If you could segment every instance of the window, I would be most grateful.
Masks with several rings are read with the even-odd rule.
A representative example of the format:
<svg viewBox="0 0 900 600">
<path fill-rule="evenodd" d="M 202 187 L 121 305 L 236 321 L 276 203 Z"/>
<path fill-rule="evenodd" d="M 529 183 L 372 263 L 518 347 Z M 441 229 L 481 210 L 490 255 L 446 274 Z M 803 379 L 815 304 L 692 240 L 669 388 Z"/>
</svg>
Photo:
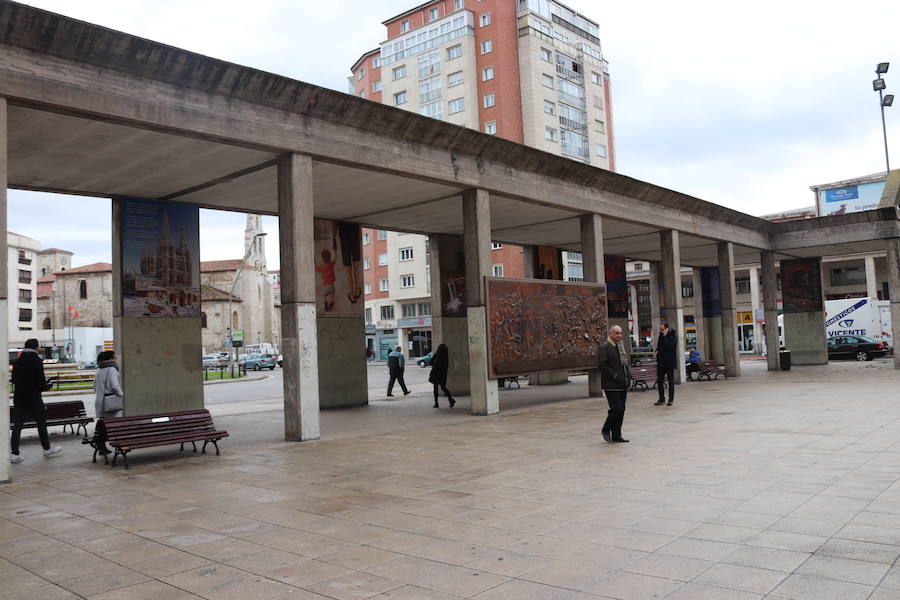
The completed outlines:
<svg viewBox="0 0 900 600">
<path fill-rule="evenodd" d="M 598 144 L 596 150 L 597 156 L 604 157 L 604 158 L 608 156 L 608 153 L 607 146 L 602 144 Z"/>
<path fill-rule="evenodd" d="M 32 309 L 28 309 L 20 308 L 19 311 L 19 322 L 30 322 L 32 318 Z"/>
<path fill-rule="evenodd" d="M 383 253 L 378 255 L 378 266 L 387 266 L 388 264 L 388 255 L 387 253 Z"/>
<path fill-rule="evenodd" d="M 376 56 L 375 58 L 374 56 L 371 62 L 371 65 L 373 69 L 380 68 L 381 66 L 381 60 L 380 56 Z"/>
<path fill-rule="evenodd" d="M 592 83 L 599 85 L 602 83 L 602 79 L 600 74 L 592 71 L 591 75 L 591 79 Z"/>
<path fill-rule="evenodd" d="M 438 51 L 434 51 L 426 54 L 420 55 L 417 60 L 418 68 L 418 75 L 420 79 L 432 76 L 441 72 L 440 55 Z"/>
<path fill-rule="evenodd" d="M 839 286 L 859 284 L 865 285 L 866 279 L 865 269 L 861 267 L 852 267 L 848 268 L 831 268 L 831 284 L 835 286 Z"/>
<path fill-rule="evenodd" d="M 483 67 L 483 71 L 482 75 L 483 81 L 488 81 L 494 79 L 494 70 L 493 66 Z"/>
<path fill-rule="evenodd" d="M 373 91 L 376 92 L 381 92 L 382 90 L 382 84 L 381 80 L 379 80 L 373 83 Z"/>
<path fill-rule="evenodd" d="M 18 250 L 18 263 L 24 265 L 31 265 L 32 261 L 29 253 L 23 250 Z"/>
<path fill-rule="evenodd" d="M 488 13 L 483 13 L 479 15 L 479 23 L 480 27 L 484 27 L 491 24 L 491 12 L 486 12 Z"/>
<path fill-rule="evenodd" d="M 360 80 L 364 78 L 366 72 L 364 67 L 361 67 L 359 71 L 357 73 L 357 79 Z"/>
<path fill-rule="evenodd" d="M 554 102 L 549 101 L 545 100 L 544 103 L 544 112 L 549 115 L 556 115 L 556 106 Z"/>
<path fill-rule="evenodd" d="M 414 275 L 410 274 L 405 275 L 400 275 L 400 288 L 410 288 L 414 286 Z"/>
<path fill-rule="evenodd" d="M 448 75 L 448 81 L 447 83 L 448 87 L 453 87 L 464 83 L 463 72 L 459 71 Z"/>
<path fill-rule="evenodd" d="M 449 101 L 448 106 L 448 110 L 449 114 L 454 114 L 465 110 L 465 98 L 459 98 Z"/>
<path fill-rule="evenodd" d="M 386 240 L 388 236 L 387 235 L 387 231 L 385 230 L 378 230 L 377 235 L 377 239 L 381 241 Z"/>
<path fill-rule="evenodd" d="M 201 328 L 206 329 L 204 328 L 208 328 L 207 314 L 205 312 L 201 312 Z"/>
<path fill-rule="evenodd" d="M 481 42 L 481 53 L 483 54 L 490 53 L 492 50 L 492 39 L 488 39 Z"/>
<path fill-rule="evenodd" d="M 584 273 L 582 264 L 573 264 L 571 263 L 566 265 L 566 280 L 571 281 L 579 282 L 584 281 Z"/>
<path fill-rule="evenodd" d="M 494 250 L 500 249 L 504 246 L 503 245 L 502 243 L 492 242 L 491 245 L 491 249 Z"/>
<path fill-rule="evenodd" d="M 87 283 L 85 279 L 81 279 L 79 282 L 79 299 L 87 299 Z"/>
<path fill-rule="evenodd" d="M 541 47 L 540 50 L 540 58 L 545 61 L 548 62 L 552 62 L 552 52 L 549 50 L 545 48 Z"/>
<path fill-rule="evenodd" d="M 365 282 L 364 285 L 364 292 L 367 296 L 368 295 L 372 294 L 372 286 L 371 282 Z"/>
<path fill-rule="evenodd" d="M 492 275 L 496 277 L 504 277 L 504 264 L 496 264 L 492 266 Z"/>
<path fill-rule="evenodd" d="M 692 280 L 686 280 L 682 282 L 682 298 L 689 298 L 693 297 L 694 293 L 693 282 Z"/>
<path fill-rule="evenodd" d="M 359 97 L 365 99 L 366 97 L 366 90 L 364 89 L 359 91 Z"/>
<path fill-rule="evenodd" d="M 455 5 L 455 9 L 460 9 L 464 8 L 464 0 L 455 0 L 454 7 Z"/>
<path fill-rule="evenodd" d="M 443 102 L 439 100 L 438 101 L 427 104 L 420 107 L 420 114 L 429 117 L 441 120 L 443 117 Z"/>
<path fill-rule="evenodd" d="M 419 302 L 418 305 L 418 312 L 419 316 L 427 316 L 431 315 L 431 302 Z"/>
<path fill-rule="evenodd" d="M 372 322 L 372 318 L 373 312 L 372 308 L 365 308 L 365 321 L 366 323 L 370 323 Z M 371 284 L 367 284 L 370 288 L 371 288 Z"/>
<path fill-rule="evenodd" d="M 407 73 L 407 69 L 405 65 L 403 65 L 393 69 L 392 74 L 393 72 L 393 79 L 396 80 L 401 79 L 406 77 Z"/>
<path fill-rule="evenodd" d="M 403 318 L 408 318 L 417 316 L 415 303 L 405 303 L 401 305 L 401 313 Z"/>
<path fill-rule="evenodd" d="M 379 282 L 379 290 L 383 292 L 385 291 L 389 291 L 390 288 L 389 279 L 381 279 Z"/>
<path fill-rule="evenodd" d="M 408 32 L 410 28 L 410 24 L 408 19 L 405 19 L 401 21 L 401 32 Z"/>
<path fill-rule="evenodd" d="M 602 101 L 600 96 L 598 95 L 593 95 L 592 98 L 593 106 L 596 108 L 602 109 Z"/>
<path fill-rule="evenodd" d="M 384 306 L 381 306 L 380 311 L 382 320 L 390 320 L 394 319 L 394 309 L 393 305 L 388 305 Z"/>
<path fill-rule="evenodd" d="M 370 242 L 370 233 L 365 231 L 362 235 L 363 243 L 363 245 L 368 245 Z"/>
<path fill-rule="evenodd" d="M 394 94 L 394 101 L 395 105 L 401 105 L 407 103 L 407 91 L 403 91 Z"/>
<path fill-rule="evenodd" d="M 462 45 L 456 45 L 447 49 L 447 60 L 452 60 L 458 58 L 462 56 Z"/>
<path fill-rule="evenodd" d="M 413 260 L 414 255 L 412 247 L 407 247 L 399 249 L 399 255 L 400 261 L 406 261 Z"/>
<path fill-rule="evenodd" d="M 635 262 L 633 266 L 633 270 L 636 271 L 643 271 L 644 267 L 643 263 L 639 262 Z"/>
<path fill-rule="evenodd" d="M 18 272 L 18 279 L 19 283 L 28 284 L 32 283 L 32 275 L 31 271 L 19 269 Z"/>
<path fill-rule="evenodd" d="M 429 21 L 433 21 L 439 18 L 439 8 L 437 7 L 432 7 L 429 11 Z"/>
<path fill-rule="evenodd" d="M 554 88 L 553 80 L 552 76 L 546 74 L 542 74 L 542 82 L 545 87 Z"/>
<path fill-rule="evenodd" d="M 557 141 L 557 133 L 556 129 L 549 127 L 545 127 L 545 139 L 549 141 Z"/>
<path fill-rule="evenodd" d="M 441 77 L 439 74 L 420 80 L 419 85 L 419 103 L 427 103 L 441 98 L 441 86 L 442 82 Z"/>
<path fill-rule="evenodd" d="M 601 119 L 596 119 L 595 122 L 595 126 L 598 133 L 605 134 L 606 130 L 604 121 L 600 120 Z"/>
<path fill-rule="evenodd" d="M 493 135 L 497 134 L 497 125 L 496 121 L 490 121 L 485 123 L 484 128 L 485 133 Z"/>
<path fill-rule="evenodd" d="M 736 278 L 735 283 L 736 293 L 743 293 L 745 294 L 750 293 L 750 277 L 744 278 Z"/>
<path fill-rule="evenodd" d="M 490 108 L 495 106 L 495 93 L 489 93 L 484 95 L 484 108 Z"/>
<path fill-rule="evenodd" d="M 18 302 L 30 303 L 32 300 L 32 291 L 29 289 L 18 289 Z"/>
<path fill-rule="evenodd" d="M 42 329 L 43 329 L 47 330 L 52 329 L 52 324 L 51 319 L 48 317 L 43 320 L 42 325 Z M 205 319 L 205 313 L 202 313 L 202 315 Z"/>
<path fill-rule="evenodd" d="M 371 257 L 365 257 L 363 261 L 363 266 L 364 270 L 370 270 L 372 265 Z"/>
</svg>

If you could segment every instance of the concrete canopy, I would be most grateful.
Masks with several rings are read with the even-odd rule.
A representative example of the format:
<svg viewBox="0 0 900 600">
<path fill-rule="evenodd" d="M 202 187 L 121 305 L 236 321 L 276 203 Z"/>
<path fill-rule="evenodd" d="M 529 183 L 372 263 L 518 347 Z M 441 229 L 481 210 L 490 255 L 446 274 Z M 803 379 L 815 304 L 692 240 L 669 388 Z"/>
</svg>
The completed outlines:
<svg viewBox="0 0 900 600">
<path fill-rule="evenodd" d="M 275 158 L 289 151 L 312 156 L 316 216 L 353 221 L 380 228 L 423 233 L 462 234 L 462 190 L 478 187 L 491 193 L 492 236 L 496 241 L 580 250 L 579 215 L 592 212 L 603 215 L 605 252 L 656 261 L 660 255 L 658 231 L 679 229 L 683 265 L 716 265 L 716 242 L 734 242 L 736 263 L 757 262 L 760 250 L 775 250 L 777 258 L 858 252 L 884 243 L 883 239 L 900 235 L 896 209 L 799 222 L 775 224 L 683 194 L 474 131 L 315 86 L 214 59 L 11 2 L 0 4 L 0 44 L 5 56 L 0 68 L 0 89 L 9 102 L 9 187 L 102 196 L 130 195 L 188 202 L 211 208 L 277 215 Z"/>
</svg>

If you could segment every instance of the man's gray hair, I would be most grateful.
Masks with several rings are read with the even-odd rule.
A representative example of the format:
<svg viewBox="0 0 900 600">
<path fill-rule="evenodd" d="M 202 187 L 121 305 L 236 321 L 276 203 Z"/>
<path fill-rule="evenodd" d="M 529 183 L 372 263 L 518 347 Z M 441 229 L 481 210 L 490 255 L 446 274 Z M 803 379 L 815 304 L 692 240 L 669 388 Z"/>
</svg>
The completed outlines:
<svg viewBox="0 0 900 600">
<path fill-rule="evenodd" d="M 617 330 L 620 332 L 622 332 L 622 330 L 621 326 L 617 325 L 615 325 L 610 328 L 610 333 L 611 333 Z"/>
</svg>

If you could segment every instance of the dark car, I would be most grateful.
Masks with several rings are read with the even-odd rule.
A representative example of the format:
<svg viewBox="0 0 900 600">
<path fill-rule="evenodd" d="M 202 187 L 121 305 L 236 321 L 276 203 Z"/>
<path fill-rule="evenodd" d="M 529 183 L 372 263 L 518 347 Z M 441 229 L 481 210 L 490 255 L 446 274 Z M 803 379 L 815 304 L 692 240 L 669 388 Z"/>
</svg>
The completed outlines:
<svg viewBox="0 0 900 600">
<path fill-rule="evenodd" d="M 887 345 L 863 336 L 834 336 L 827 339 L 827 350 L 829 359 L 854 359 L 860 361 L 867 361 L 877 357 L 882 357 L 886 355 L 888 351 Z"/>
<path fill-rule="evenodd" d="M 433 354 L 434 353 L 430 352 L 423 356 L 417 357 L 413 359 L 419 366 L 423 368 L 432 365 L 433 358 Z"/>
</svg>

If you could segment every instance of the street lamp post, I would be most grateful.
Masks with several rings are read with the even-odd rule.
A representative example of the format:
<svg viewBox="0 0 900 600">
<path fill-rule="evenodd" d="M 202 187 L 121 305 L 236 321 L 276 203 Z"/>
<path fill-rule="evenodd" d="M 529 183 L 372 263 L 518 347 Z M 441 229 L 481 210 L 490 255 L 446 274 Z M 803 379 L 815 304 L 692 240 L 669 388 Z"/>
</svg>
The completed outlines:
<svg viewBox="0 0 900 600">
<path fill-rule="evenodd" d="M 228 321 L 227 331 L 230 339 L 231 339 L 233 321 L 232 302 L 233 295 L 240 276 L 247 259 L 255 246 L 257 239 L 267 235 L 267 233 L 263 232 L 255 234 L 244 255 L 237 271 L 230 291 L 228 300 L 229 304 L 228 313 L 227 317 Z M 232 341 L 232 349 L 229 350 L 229 359 L 231 375 L 234 376 L 234 363 L 236 356 Z"/>
<path fill-rule="evenodd" d="M 886 84 L 883 75 L 887 73 L 889 66 L 889 62 L 882 62 L 877 65 L 875 70 L 876 78 L 873 82 L 873 90 L 879 92 L 879 101 L 883 132 L 886 166 L 886 170 L 890 173 L 890 169 L 884 109 L 892 105 L 894 97 L 892 94 L 884 95 L 884 91 L 886 88 Z"/>
</svg>

